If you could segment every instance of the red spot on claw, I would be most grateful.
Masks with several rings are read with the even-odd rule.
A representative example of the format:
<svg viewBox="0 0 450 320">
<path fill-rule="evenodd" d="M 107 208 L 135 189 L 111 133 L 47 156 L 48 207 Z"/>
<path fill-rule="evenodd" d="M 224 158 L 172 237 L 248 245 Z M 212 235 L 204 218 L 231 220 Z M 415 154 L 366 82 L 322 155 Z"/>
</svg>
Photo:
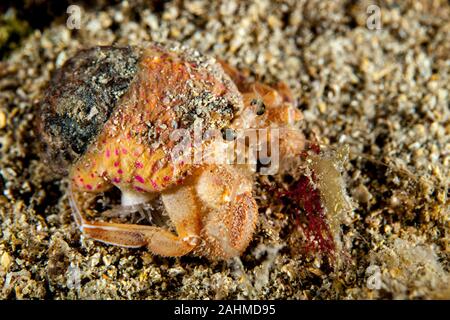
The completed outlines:
<svg viewBox="0 0 450 320">
<path fill-rule="evenodd" d="M 122 152 L 123 154 L 127 154 L 128 153 L 127 149 L 123 148 L 122 147 Z"/>
<path fill-rule="evenodd" d="M 138 176 L 135 176 L 136 181 L 141 182 L 139 183 L 144 183 L 145 181 L 141 176 L 137 175 Z"/>
<path fill-rule="evenodd" d="M 106 151 L 106 157 L 109 158 L 110 156 L 110 151 L 108 148 Z"/>
<path fill-rule="evenodd" d="M 121 169 L 120 168 L 117 172 L 119 173 L 117 174 L 123 174 L 123 170 Z"/>
<path fill-rule="evenodd" d="M 114 163 L 114 167 L 118 167 L 119 165 L 119 161 L 115 161 Z"/>
<path fill-rule="evenodd" d="M 92 190 L 93 189 L 92 185 L 88 184 L 87 183 L 86 187 L 88 190 Z"/>
<path fill-rule="evenodd" d="M 118 156 L 119 154 L 119 150 L 117 149 L 115 149 L 115 155 Z"/>
<path fill-rule="evenodd" d="M 115 178 L 114 177 L 112 181 L 114 182 L 112 183 L 120 183 L 121 179 L 117 177 L 116 177 Z"/>
</svg>

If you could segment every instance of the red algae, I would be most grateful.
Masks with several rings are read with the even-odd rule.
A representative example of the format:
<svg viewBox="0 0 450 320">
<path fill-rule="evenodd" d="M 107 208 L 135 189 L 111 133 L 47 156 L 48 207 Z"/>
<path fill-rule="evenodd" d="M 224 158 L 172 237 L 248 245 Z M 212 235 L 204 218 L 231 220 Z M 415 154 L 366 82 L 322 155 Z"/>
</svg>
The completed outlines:
<svg viewBox="0 0 450 320">
<path fill-rule="evenodd" d="M 295 221 L 305 234 L 307 239 L 306 247 L 308 251 L 311 250 L 319 251 L 328 254 L 333 253 L 335 249 L 335 244 L 327 220 L 323 203 L 322 202 L 320 193 L 314 182 L 315 178 L 313 174 L 310 178 L 303 174 L 297 182 L 287 191 L 283 192 L 283 196 L 288 199 L 289 199 L 293 206 L 292 211 L 293 212 Z M 303 213 L 305 218 L 303 222 L 301 220 Z"/>
</svg>

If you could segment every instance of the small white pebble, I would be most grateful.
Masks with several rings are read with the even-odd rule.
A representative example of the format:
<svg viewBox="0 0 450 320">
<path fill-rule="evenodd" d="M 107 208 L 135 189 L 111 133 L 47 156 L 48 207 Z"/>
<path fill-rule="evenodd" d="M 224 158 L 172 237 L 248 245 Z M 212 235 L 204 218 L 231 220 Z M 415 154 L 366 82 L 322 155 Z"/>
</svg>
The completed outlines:
<svg viewBox="0 0 450 320">
<path fill-rule="evenodd" d="M 58 54 L 55 64 L 57 68 L 60 68 L 64 63 L 67 59 L 67 57 L 66 52 L 62 51 L 62 52 Z"/>
</svg>

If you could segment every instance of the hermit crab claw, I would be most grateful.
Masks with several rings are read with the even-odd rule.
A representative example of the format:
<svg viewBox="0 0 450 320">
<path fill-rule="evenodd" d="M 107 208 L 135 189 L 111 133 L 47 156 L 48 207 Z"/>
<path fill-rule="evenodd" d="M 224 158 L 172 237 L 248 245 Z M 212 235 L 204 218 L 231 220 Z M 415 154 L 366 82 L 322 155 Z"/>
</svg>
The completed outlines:
<svg viewBox="0 0 450 320">
<path fill-rule="evenodd" d="M 196 188 L 197 196 L 204 207 L 208 208 L 208 213 L 205 219 L 204 227 L 201 234 L 204 241 L 202 245 L 199 249 L 208 252 L 209 256 L 226 259 L 240 255 L 247 247 L 253 236 L 257 221 L 258 214 L 258 210 L 256 202 L 251 192 L 252 188 L 251 181 L 245 176 L 232 167 L 224 166 L 212 166 L 207 169 L 202 171 L 197 179 Z"/>
<path fill-rule="evenodd" d="M 205 230 L 207 240 L 215 252 L 215 256 L 226 259 L 240 255 L 247 247 L 253 235 L 257 219 L 257 209 L 256 204 L 251 195 L 246 193 L 236 197 L 235 202 L 229 204 L 224 207 L 222 212 L 210 214 Z"/>
</svg>

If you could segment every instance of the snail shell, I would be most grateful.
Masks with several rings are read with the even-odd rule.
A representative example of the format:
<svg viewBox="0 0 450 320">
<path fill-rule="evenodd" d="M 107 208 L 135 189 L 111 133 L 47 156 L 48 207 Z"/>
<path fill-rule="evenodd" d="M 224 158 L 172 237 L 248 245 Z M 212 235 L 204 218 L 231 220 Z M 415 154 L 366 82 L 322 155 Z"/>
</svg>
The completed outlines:
<svg viewBox="0 0 450 320">
<path fill-rule="evenodd" d="M 215 59 L 205 56 L 194 50 L 176 43 L 165 45 L 152 43 L 139 47 L 127 46 L 123 47 L 105 46 L 82 50 L 66 62 L 54 75 L 41 103 L 39 127 L 42 133 L 44 147 L 51 162 L 64 171 L 92 148 L 99 148 L 102 141 L 126 135 L 152 151 L 162 148 L 167 155 L 174 144 L 170 139 L 171 132 L 176 129 L 192 130 L 194 125 L 201 124 L 203 132 L 209 129 L 221 129 L 229 125 L 231 121 L 243 107 L 242 97 L 235 85 Z"/>
</svg>

